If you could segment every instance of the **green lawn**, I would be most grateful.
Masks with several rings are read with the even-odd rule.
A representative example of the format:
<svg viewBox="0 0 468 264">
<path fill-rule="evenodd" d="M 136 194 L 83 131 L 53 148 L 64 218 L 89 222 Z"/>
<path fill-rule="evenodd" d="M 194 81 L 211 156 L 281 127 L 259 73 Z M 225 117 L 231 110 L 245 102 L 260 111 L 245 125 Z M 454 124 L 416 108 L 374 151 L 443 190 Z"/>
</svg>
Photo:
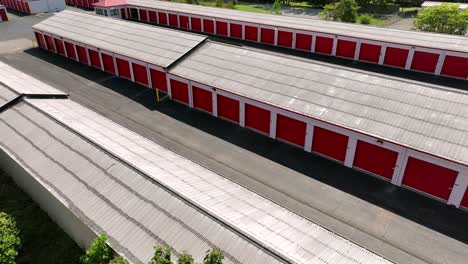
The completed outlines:
<svg viewBox="0 0 468 264">
<path fill-rule="evenodd" d="M 406 12 L 419 10 L 422 8 L 420 7 L 400 7 L 400 12 Z"/>
<path fill-rule="evenodd" d="M 256 7 L 245 5 L 236 5 L 235 8 L 237 10 L 245 11 L 250 12 L 263 13 L 270 14 L 272 13 L 271 10 L 268 10 Z"/>
<path fill-rule="evenodd" d="M 15 220 L 20 231 L 20 235 L 22 247 L 19 252 L 17 263 L 40 264 L 46 263 L 49 264 L 59 263 L 68 264 L 78 263 L 80 255 L 84 254 L 83 250 L 77 246 L 75 242 L 49 218 L 47 214 L 38 207 L 31 198 L 18 187 L 4 172 L 0 170 L 0 212 L 4 212 L 12 216 Z"/>
</svg>

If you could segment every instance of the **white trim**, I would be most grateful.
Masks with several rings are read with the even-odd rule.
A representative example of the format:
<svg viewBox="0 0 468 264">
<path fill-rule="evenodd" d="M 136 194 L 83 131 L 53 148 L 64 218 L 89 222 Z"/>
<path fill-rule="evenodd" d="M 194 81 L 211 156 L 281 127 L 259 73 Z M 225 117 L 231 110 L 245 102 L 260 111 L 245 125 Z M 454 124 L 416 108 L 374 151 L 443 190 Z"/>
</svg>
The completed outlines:
<svg viewBox="0 0 468 264">
<path fill-rule="evenodd" d="M 84 45 L 83 47 L 85 48 L 87 58 L 88 66 L 92 67 L 92 65 L 89 53 L 89 49 L 88 45 Z"/>
<path fill-rule="evenodd" d="M 78 45 L 72 42 L 70 42 L 73 46 L 75 53 L 75 60 L 78 62 L 80 62 L 79 56 L 77 51 L 77 47 L 76 46 Z"/>
<path fill-rule="evenodd" d="M 418 159 L 434 164 L 440 166 L 456 171 L 460 172 L 466 170 L 468 170 L 468 168 L 462 165 L 458 164 L 433 156 L 417 151 L 409 149 L 407 150 L 408 156 L 408 157 L 412 157 Z"/>
<path fill-rule="evenodd" d="M 465 192 L 468 192 L 468 171 L 463 172 L 465 173 L 459 173 L 452 189 L 452 191 L 447 202 L 447 204 L 451 205 L 455 205 L 458 209 L 461 205 L 461 203 L 463 198 L 465 194 Z"/>
<path fill-rule="evenodd" d="M 314 131 L 314 125 L 310 122 L 309 121 L 306 125 L 305 141 L 304 146 L 304 150 L 307 152 L 311 152 L 312 145 L 313 141 Z"/>
<path fill-rule="evenodd" d="M 242 40 L 245 40 L 245 24 L 240 25 L 242 26 Z"/>
<path fill-rule="evenodd" d="M 409 50 L 406 63 L 404 68 L 407 70 L 411 70 L 412 63 L 415 51 L 415 48 L 413 47 L 412 46 Z"/>
<path fill-rule="evenodd" d="M 99 48 L 98 50 L 97 50 L 100 62 L 101 69 L 103 72 L 104 70 L 105 72 L 104 67 L 102 56 Z"/>
<path fill-rule="evenodd" d="M 119 77 L 120 77 L 117 63 L 117 56 L 116 58 L 115 54 L 113 54 L 113 60 L 115 71 L 115 75 Z"/>
<path fill-rule="evenodd" d="M 316 45 L 316 43 L 317 39 L 315 34 L 313 35 L 312 36 L 311 51 L 313 53 L 315 53 Z"/>
<path fill-rule="evenodd" d="M 270 132 L 269 134 L 270 138 L 276 139 L 277 123 L 277 113 L 275 111 L 271 111 L 270 114 Z"/>
<path fill-rule="evenodd" d="M 64 50 L 65 56 L 67 58 L 69 58 L 67 49 L 65 44 L 65 40 L 64 42 L 63 38 L 59 39 L 62 41 L 62 45 Z"/>
<path fill-rule="evenodd" d="M 296 32 L 294 31 L 293 33 L 292 46 L 291 48 L 294 49 L 296 49 Z"/>
<path fill-rule="evenodd" d="M 192 83 L 190 80 L 188 83 L 188 93 L 189 99 L 188 97 L 189 101 L 189 107 L 194 108 L 194 104 L 193 91 Z"/>
<path fill-rule="evenodd" d="M 151 76 L 149 64 L 146 64 L 147 76 L 148 83 L 147 86 L 152 89 L 153 88 L 152 83 L 152 78 Z"/>
<path fill-rule="evenodd" d="M 466 53 L 459 52 L 449 51 L 445 51 L 446 55 L 449 56 L 460 57 L 464 58 L 468 58 L 468 52 Z"/>
<path fill-rule="evenodd" d="M 428 48 L 416 46 L 415 48 L 414 46 L 415 51 L 426 52 L 426 53 L 439 54 L 439 55 L 444 53 L 444 50 L 440 50 L 431 48 Z"/>
<path fill-rule="evenodd" d="M 352 137 L 348 137 L 348 142 L 347 147 L 344 164 L 347 167 L 351 168 L 353 167 L 354 159 L 356 153 L 357 141 L 358 141 L 356 138 Z"/>
<path fill-rule="evenodd" d="M 407 148 L 403 148 L 401 152 L 399 154 L 396 162 L 393 176 L 391 180 L 391 183 L 398 186 L 401 186 L 402 181 L 408 158 L 407 157 Z"/>
<path fill-rule="evenodd" d="M 381 48 L 380 56 L 379 59 L 378 63 L 379 65 L 383 65 L 385 60 L 386 50 L 387 46 L 386 45 L 382 45 Z"/>
<path fill-rule="evenodd" d="M 278 31 L 279 33 L 278 28 L 275 27 L 274 32 L 274 39 L 273 44 L 274 46 L 278 46 L 278 37 L 279 39 L 278 33 Z"/>
<path fill-rule="evenodd" d="M 436 66 L 436 68 L 434 74 L 436 75 L 440 75 L 442 70 L 442 66 L 443 67 L 446 55 L 446 54 L 444 51 L 441 55 L 440 53 Z"/>
<path fill-rule="evenodd" d="M 167 91 L 169 98 L 173 99 L 172 98 L 172 89 L 170 79 L 171 81 L 171 77 L 174 77 L 171 74 L 167 73 L 166 76 Z"/>
<path fill-rule="evenodd" d="M 336 35 L 333 39 L 332 50 L 331 56 L 336 56 L 336 54 L 338 43 L 338 38 Z"/>
<path fill-rule="evenodd" d="M 212 88 L 212 115 L 216 117 L 218 117 L 218 113 L 217 100 L 217 89 Z M 198 88 L 198 85 L 197 86 Z"/>
<path fill-rule="evenodd" d="M 354 60 L 357 60 L 355 61 L 359 60 L 361 46 L 361 42 L 359 39 L 356 43 L 355 49 Z"/>
<path fill-rule="evenodd" d="M 243 100 L 239 100 L 239 124 L 241 127 L 245 127 L 245 101 Z"/>
</svg>

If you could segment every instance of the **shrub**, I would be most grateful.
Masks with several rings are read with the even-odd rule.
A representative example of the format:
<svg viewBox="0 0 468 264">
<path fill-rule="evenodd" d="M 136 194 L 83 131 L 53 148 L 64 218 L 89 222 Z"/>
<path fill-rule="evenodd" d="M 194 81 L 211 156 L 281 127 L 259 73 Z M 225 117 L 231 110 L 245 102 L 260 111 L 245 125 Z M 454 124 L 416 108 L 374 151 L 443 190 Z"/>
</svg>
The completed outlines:
<svg viewBox="0 0 468 264">
<path fill-rule="evenodd" d="M 9 215 L 0 211 L 0 263 L 5 264 L 13 264 L 17 262 L 15 260 L 18 254 L 18 250 L 21 245 L 21 242 L 19 236 L 19 231 L 17 227 L 14 219 Z"/>
<path fill-rule="evenodd" d="M 273 4 L 273 13 L 276 14 L 281 14 L 281 1 L 279 0 L 275 0 Z"/>
<path fill-rule="evenodd" d="M 215 7 L 223 7 L 224 3 L 224 1 L 222 0 L 216 0 L 215 3 Z"/>
<path fill-rule="evenodd" d="M 108 263 L 111 264 L 131 264 L 128 262 L 129 261 L 120 256 L 118 256 L 114 258 Z"/>
<path fill-rule="evenodd" d="M 356 22 L 357 12 L 359 8 L 355 0 L 342 0 L 332 5 L 326 5 L 323 11 L 319 15 L 325 19 L 330 20 L 339 20 L 343 22 L 352 22 L 352 23 Z"/>
<path fill-rule="evenodd" d="M 86 251 L 86 254 L 81 257 L 80 259 L 81 263 L 86 264 L 98 264 L 105 263 L 109 262 L 112 258 L 113 257 L 112 250 L 106 243 L 107 239 L 107 235 L 102 234 L 94 240 L 90 246 Z"/>
<path fill-rule="evenodd" d="M 171 252 L 168 246 L 160 246 L 160 245 L 155 247 L 155 252 L 153 257 L 151 261 L 150 260 L 150 264 L 173 264 L 173 262 L 171 260 Z"/>
<path fill-rule="evenodd" d="M 420 30 L 423 31 L 453 34 L 462 35 L 466 34 L 468 27 L 468 9 L 463 11 L 459 9 L 458 5 L 454 4 L 441 4 L 443 5 L 427 8 L 425 9 L 417 15 L 417 19 L 415 21 L 415 27 Z"/>
<path fill-rule="evenodd" d="M 371 16 L 367 14 L 363 14 L 358 17 L 358 22 L 361 24 L 365 24 L 367 25 L 371 23 L 372 18 Z"/>
<path fill-rule="evenodd" d="M 319 16 L 326 20 L 337 20 L 336 13 L 335 14 L 336 5 L 334 4 L 324 5 L 324 9 L 323 11 L 319 13 Z"/>
<path fill-rule="evenodd" d="M 215 248 L 213 249 L 208 251 L 203 261 L 203 264 L 220 264 L 224 263 L 221 261 L 225 258 L 224 257 L 219 249 Z"/>
<path fill-rule="evenodd" d="M 193 258 L 192 256 L 185 252 L 183 252 L 180 256 L 179 254 L 178 262 L 176 263 L 181 264 L 193 264 L 195 263 Z"/>
</svg>

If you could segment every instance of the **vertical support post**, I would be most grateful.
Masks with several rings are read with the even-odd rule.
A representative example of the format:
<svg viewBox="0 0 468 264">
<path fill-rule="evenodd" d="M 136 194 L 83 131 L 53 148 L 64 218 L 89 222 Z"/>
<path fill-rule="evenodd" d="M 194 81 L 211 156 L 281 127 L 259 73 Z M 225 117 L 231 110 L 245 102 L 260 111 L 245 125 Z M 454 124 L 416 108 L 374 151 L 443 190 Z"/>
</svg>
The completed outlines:
<svg viewBox="0 0 468 264">
<path fill-rule="evenodd" d="M 314 132 L 314 126 L 313 124 L 308 122 L 306 127 L 305 142 L 304 146 L 304 150 L 308 152 L 311 152 L 312 145 Z"/>
<path fill-rule="evenodd" d="M 381 47 L 381 51 L 378 63 L 379 65 L 383 65 L 385 58 L 387 46 L 383 45 Z"/>
<path fill-rule="evenodd" d="M 440 53 L 438 61 L 436 67 L 435 71 L 435 75 L 440 75 L 445 59 L 446 55 L 446 51 L 444 51 Z"/>
<path fill-rule="evenodd" d="M 344 165 L 347 167 L 352 168 L 354 162 L 355 152 L 356 154 L 357 139 L 349 136 L 347 148 L 346 152 Z"/>
<path fill-rule="evenodd" d="M 448 200 L 447 204 L 451 205 L 455 205 L 456 207 L 460 207 L 461 203 L 462 200 L 465 194 L 465 192 L 468 192 L 468 171 L 463 171 L 465 172 L 459 172 L 459 173 L 455 182 Z"/>
<path fill-rule="evenodd" d="M 270 113 L 270 138 L 276 139 L 276 134 L 277 128 L 276 130 L 277 124 L 277 113 L 272 111 Z"/>
<path fill-rule="evenodd" d="M 215 89 L 213 89 L 212 96 L 212 108 L 213 116 L 218 117 L 218 113 L 217 100 L 217 94 Z"/>
<path fill-rule="evenodd" d="M 239 124 L 241 127 L 245 127 L 245 102 L 243 100 L 239 100 Z"/>
<path fill-rule="evenodd" d="M 338 43 L 338 38 L 336 35 L 333 39 L 333 45 L 332 52 L 332 56 L 336 56 L 336 52 Z"/>
<path fill-rule="evenodd" d="M 410 70 L 411 68 L 413 57 L 414 57 L 415 49 L 414 47 L 411 47 L 410 51 L 409 49 L 408 57 L 406 62 L 405 67 L 406 70 Z"/>
</svg>

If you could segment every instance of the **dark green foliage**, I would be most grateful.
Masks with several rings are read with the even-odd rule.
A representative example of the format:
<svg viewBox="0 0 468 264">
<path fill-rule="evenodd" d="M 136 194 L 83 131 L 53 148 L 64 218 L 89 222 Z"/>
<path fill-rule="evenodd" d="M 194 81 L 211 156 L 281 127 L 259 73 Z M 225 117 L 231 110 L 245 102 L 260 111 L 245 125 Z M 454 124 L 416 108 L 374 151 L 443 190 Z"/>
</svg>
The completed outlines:
<svg viewBox="0 0 468 264">
<path fill-rule="evenodd" d="M 468 27 L 468 9 L 464 10 L 465 11 L 460 10 L 458 5 L 454 4 L 441 4 L 443 5 L 427 8 L 425 9 L 417 15 L 417 19 L 415 21 L 415 27 L 422 31 L 434 32 L 451 34 L 462 35 L 466 34 Z"/>
<path fill-rule="evenodd" d="M 215 7 L 223 7 L 224 5 L 224 1 L 222 0 L 216 0 L 215 3 Z"/>
<path fill-rule="evenodd" d="M 116 256 L 118 257 L 114 257 L 109 263 L 110 264 L 129 264 L 129 262 L 127 260 L 120 256 Z"/>
<path fill-rule="evenodd" d="M 221 251 L 217 248 L 215 248 L 207 252 L 207 254 L 204 259 L 203 262 L 203 264 L 222 264 L 223 262 L 224 256 L 223 256 Z"/>
<path fill-rule="evenodd" d="M 358 22 L 361 24 L 366 24 L 366 25 L 371 23 L 372 16 L 371 18 L 371 16 L 367 14 L 362 14 L 364 15 L 360 15 L 358 18 Z"/>
<path fill-rule="evenodd" d="M 159 245 L 155 247 L 155 252 L 153 257 L 151 261 L 150 260 L 150 264 L 173 264 L 173 262 L 171 260 L 171 252 L 169 247 L 165 245 L 166 246 L 161 246 Z"/>
<path fill-rule="evenodd" d="M 344 22 L 352 22 L 352 23 L 356 22 L 357 12 L 359 8 L 355 0 L 342 0 L 332 5 L 326 5 L 324 9 L 320 14 L 324 19 L 331 20 L 338 20 Z"/>
<path fill-rule="evenodd" d="M 282 4 L 280 0 L 275 0 L 273 4 L 273 13 L 277 14 L 281 14 L 281 6 Z"/>
<path fill-rule="evenodd" d="M 107 237 L 103 234 L 102 234 L 94 240 L 90 246 L 86 251 L 86 254 L 81 257 L 80 260 L 82 264 L 103 264 L 109 262 L 112 258 L 113 256 L 112 249 L 107 245 L 106 240 L 107 242 Z"/>
<path fill-rule="evenodd" d="M 178 259 L 177 264 L 193 264 L 195 263 L 193 257 L 187 253 L 185 252 L 183 252 L 183 253 L 179 255 Z"/>
<path fill-rule="evenodd" d="M 9 215 L 3 212 L 0 212 L 0 263 L 5 264 L 12 264 L 16 263 L 16 258 L 18 254 L 18 250 L 21 245 L 21 242 L 19 236 L 19 231 L 17 227 L 14 219 Z"/>
</svg>

